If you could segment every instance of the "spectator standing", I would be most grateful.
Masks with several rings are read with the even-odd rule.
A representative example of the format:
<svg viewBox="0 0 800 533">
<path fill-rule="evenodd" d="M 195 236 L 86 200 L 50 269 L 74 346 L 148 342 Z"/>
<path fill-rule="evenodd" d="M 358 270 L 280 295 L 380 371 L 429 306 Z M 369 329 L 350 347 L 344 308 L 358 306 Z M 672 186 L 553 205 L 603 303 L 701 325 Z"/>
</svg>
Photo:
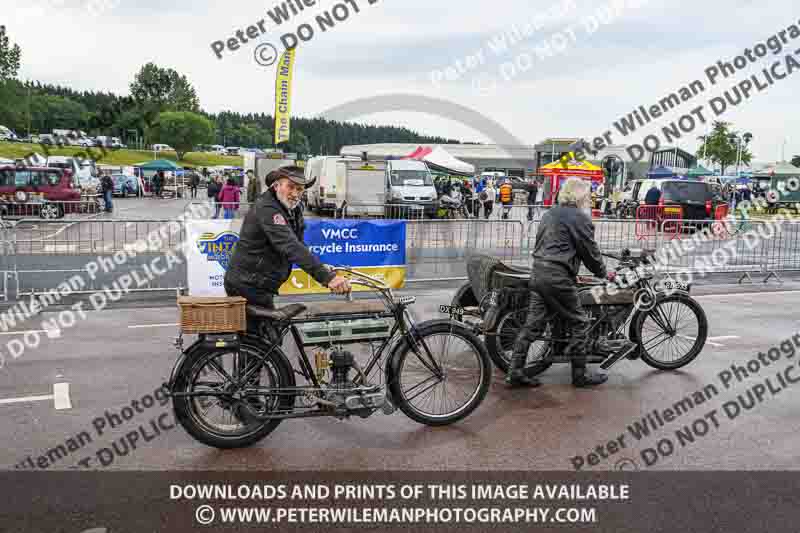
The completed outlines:
<svg viewBox="0 0 800 533">
<path fill-rule="evenodd" d="M 528 215 L 527 217 L 529 221 L 532 221 L 536 213 L 534 212 L 538 209 L 534 206 L 536 206 L 538 198 L 538 184 L 534 177 L 529 182 L 527 187 L 528 195 L 527 202 L 528 206 Z"/>
<path fill-rule="evenodd" d="M 221 177 L 217 175 L 213 177 L 212 181 L 208 184 L 207 194 L 209 201 L 215 208 L 215 213 L 212 218 L 216 219 L 219 218 L 221 207 L 218 201 L 218 197 L 222 189 Z"/>
<path fill-rule="evenodd" d="M 113 212 L 113 196 L 114 184 L 112 178 L 108 174 L 104 174 L 101 179 L 101 189 L 103 196 L 105 204 L 105 211 L 109 213 Z"/>
<path fill-rule="evenodd" d="M 502 219 L 508 219 L 511 210 L 513 206 L 513 187 L 509 180 L 505 180 L 503 184 L 501 185 L 499 190 L 500 196 L 500 201 L 502 205 L 503 211 Z"/>
<path fill-rule="evenodd" d="M 200 180 L 199 175 L 195 172 L 193 172 L 190 178 L 190 184 L 191 198 L 196 200 L 197 195 L 197 191 L 199 184 Z"/>
<path fill-rule="evenodd" d="M 239 207 L 240 197 L 240 189 L 234 178 L 230 177 L 222 188 L 219 194 L 219 203 L 222 207 L 224 212 L 224 219 L 231 219 L 235 218 L 235 214 Z"/>
<path fill-rule="evenodd" d="M 247 200 L 250 204 L 254 203 L 259 196 L 261 196 L 262 192 L 261 182 L 255 176 L 253 170 L 247 170 Z"/>
<path fill-rule="evenodd" d="M 481 194 L 483 194 L 485 199 L 483 202 L 484 213 L 484 217 L 488 220 L 493 210 L 493 207 L 497 192 L 492 182 L 488 180 L 484 189 Z"/>
</svg>

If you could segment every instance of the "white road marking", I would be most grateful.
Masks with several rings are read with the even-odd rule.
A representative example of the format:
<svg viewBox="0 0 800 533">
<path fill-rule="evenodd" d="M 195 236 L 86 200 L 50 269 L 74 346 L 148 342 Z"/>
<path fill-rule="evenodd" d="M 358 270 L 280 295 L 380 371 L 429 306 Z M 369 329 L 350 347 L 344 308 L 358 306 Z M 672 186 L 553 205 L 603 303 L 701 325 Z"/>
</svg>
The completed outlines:
<svg viewBox="0 0 800 533">
<path fill-rule="evenodd" d="M 14 331 L 0 332 L 0 335 L 19 335 L 39 333 L 49 334 L 49 330 L 23 330 L 19 331 Z"/>
<path fill-rule="evenodd" d="M 717 343 L 710 340 L 712 338 L 707 338 L 706 340 L 706 344 L 716 347 L 724 347 L 724 345 L 722 344 Z M 697 340 L 695 339 L 697 338 L 684 335 L 678 335 L 676 336 L 693 342 Z"/>
<path fill-rule="evenodd" d="M 715 341 L 724 340 L 740 339 L 742 337 L 738 336 L 718 336 L 714 337 L 709 337 L 707 340 Z"/>
<path fill-rule="evenodd" d="M 721 294 L 705 295 L 693 296 L 694 299 L 702 299 L 717 298 L 728 297 L 751 296 L 759 296 L 768 295 L 772 296 L 777 295 L 800 294 L 800 290 L 794 290 L 792 291 L 781 291 L 759 292 L 732 293 L 728 294 Z"/>
<path fill-rule="evenodd" d="M 0 332 L 0 335 L 17 335 L 34 334 L 38 334 L 45 333 L 49 339 L 58 338 L 61 336 L 61 329 L 48 329 L 46 330 L 26 330 L 16 331 Z"/>
<path fill-rule="evenodd" d="M 53 394 L 45 395 L 39 395 L 14 398 L 0 399 L 0 404 L 26 403 L 31 402 L 53 400 L 55 409 L 58 410 L 71 409 L 72 407 L 69 395 L 69 383 L 63 382 L 53 384 Z"/>
<path fill-rule="evenodd" d="M 71 409 L 72 407 L 69 394 L 69 383 L 63 382 L 61 383 L 55 383 L 53 387 L 54 404 L 56 410 Z"/>
<path fill-rule="evenodd" d="M 170 327 L 176 327 L 180 324 L 174 323 L 170 323 L 168 324 L 159 324 L 137 325 L 129 325 L 128 328 L 131 329 L 147 328 Z"/>
<path fill-rule="evenodd" d="M 50 394 L 51 395 L 45 395 L 31 396 L 16 398 L 0 399 L 0 404 L 6 404 L 19 403 L 41 401 L 50 400 L 54 399 L 54 395 Z"/>
</svg>

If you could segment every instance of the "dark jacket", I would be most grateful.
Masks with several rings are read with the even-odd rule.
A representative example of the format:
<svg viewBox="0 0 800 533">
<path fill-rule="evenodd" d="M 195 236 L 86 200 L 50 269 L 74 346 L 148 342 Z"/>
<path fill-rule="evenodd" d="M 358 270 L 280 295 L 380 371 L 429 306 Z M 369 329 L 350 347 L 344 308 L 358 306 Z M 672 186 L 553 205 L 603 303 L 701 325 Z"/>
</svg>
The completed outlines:
<svg viewBox="0 0 800 533">
<path fill-rule="evenodd" d="M 111 177 L 105 174 L 101 179 L 101 189 L 102 193 L 106 193 L 106 192 L 114 190 L 114 183 Z"/>
<path fill-rule="evenodd" d="M 646 193 L 645 200 L 645 205 L 658 205 L 659 201 L 661 197 L 661 192 L 658 188 L 654 186 Z"/>
<path fill-rule="evenodd" d="M 537 200 L 538 192 L 538 188 L 537 184 L 533 183 L 529 183 L 527 186 L 528 197 L 527 201 L 529 205 L 535 205 Z"/>
<path fill-rule="evenodd" d="M 274 191 L 270 190 L 259 198 L 248 212 L 243 222 L 238 243 L 231 259 L 225 282 L 236 287 L 246 287 L 264 290 L 275 294 L 290 276 L 292 265 L 295 264 L 308 273 L 318 282 L 325 286 L 334 279 L 335 274 L 324 266 L 317 257 L 311 253 L 303 242 L 305 225 L 301 205 L 290 212 L 281 204 L 275 195 Z"/>
<path fill-rule="evenodd" d="M 603 259 L 594 236 L 594 227 L 589 215 L 576 207 L 564 206 L 557 206 L 549 210 L 540 221 L 536 237 L 536 242 L 533 254 L 534 260 L 534 270 L 538 266 L 546 267 L 556 265 L 563 267 L 566 274 L 574 279 L 578 274 L 581 261 L 596 277 L 605 278 L 607 273 Z"/>
<path fill-rule="evenodd" d="M 221 190 L 222 186 L 214 181 L 213 181 L 208 184 L 207 193 L 208 198 L 216 198 Z"/>
</svg>

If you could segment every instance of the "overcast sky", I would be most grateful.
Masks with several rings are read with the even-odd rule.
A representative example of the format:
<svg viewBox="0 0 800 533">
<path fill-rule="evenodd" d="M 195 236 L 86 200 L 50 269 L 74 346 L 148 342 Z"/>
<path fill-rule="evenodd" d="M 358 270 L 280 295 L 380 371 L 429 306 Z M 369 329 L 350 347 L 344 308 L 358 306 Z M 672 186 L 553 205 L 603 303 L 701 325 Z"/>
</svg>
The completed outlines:
<svg viewBox="0 0 800 533">
<path fill-rule="evenodd" d="M 547 137 L 593 137 L 611 129 L 614 122 L 640 105 L 649 106 L 698 78 L 708 90 L 658 122 L 661 127 L 800 46 L 800 38 L 779 56 L 768 57 L 712 89 L 703 71 L 722 58 L 727 61 L 800 19 L 794 0 L 771 0 L 768 5 L 748 0 L 667 1 L 663 0 L 494 0 L 379 0 L 372 6 L 365 0 L 353 0 L 362 11 L 323 33 L 314 22 L 314 16 L 340 2 L 330 0 L 277 28 L 266 13 L 279 2 L 174 0 L 3 0 L 5 23 L 12 39 L 24 49 L 20 78 L 125 94 L 137 70 L 149 60 L 189 76 L 206 111 L 273 112 L 274 67 L 260 67 L 252 58 L 257 43 L 280 44 L 280 36 L 308 19 L 316 26 L 316 36 L 300 47 L 295 75 L 294 115 L 311 116 L 360 98 L 400 93 L 434 97 L 466 106 L 502 124 L 516 138 L 531 145 Z M 720 117 L 754 134 L 753 148 L 759 162 L 778 159 L 784 139 L 788 137 L 786 155 L 800 154 L 800 117 L 797 102 L 800 76 L 798 72 Z M 353 118 L 361 122 L 407 126 L 420 132 L 471 141 L 494 142 L 484 133 L 460 123 L 459 118 L 411 111 L 395 111 Z M 211 52 L 211 42 L 226 39 L 264 18 L 268 33 L 219 59 Z M 533 22 L 549 9 L 553 13 L 534 34 L 499 54 L 487 44 L 512 29 Z M 482 51 L 484 62 L 454 81 L 432 82 L 435 73 Z M 559 32 L 566 37 L 566 48 L 554 58 L 539 59 L 530 50 L 546 41 L 557 47 Z M 610 4 L 624 6 L 592 32 L 587 31 L 585 19 Z M 516 57 L 527 70 L 501 75 Z M 695 150 L 700 131 L 687 137 L 680 147 Z M 613 137 L 617 143 L 641 142 L 642 134 L 632 138 Z"/>
</svg>

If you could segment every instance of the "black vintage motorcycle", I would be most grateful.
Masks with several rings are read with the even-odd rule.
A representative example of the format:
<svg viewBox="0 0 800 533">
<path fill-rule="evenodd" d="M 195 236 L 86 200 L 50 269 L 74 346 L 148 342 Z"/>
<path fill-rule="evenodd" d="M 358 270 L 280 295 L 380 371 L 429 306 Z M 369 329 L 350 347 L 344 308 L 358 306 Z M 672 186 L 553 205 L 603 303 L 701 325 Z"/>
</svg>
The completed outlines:
<svg viewBox="0 0 800 533">
<path fill-rule="evenodd" d="M 308 417 L 367 418 L 379 411 L 391 415 L 397 408 L 418 423 L 434 426 L 453 424 L 472 413 L 486 396 L 492 378 L 491 363 L 484 346 L 468 327 L 453 318 L 415 323 L 408 308 L 416 299 L 410 296 L 396 297 L 383 281 L 351 269 L 336 268 L 354 283 L 375 290 L 381 299 L 293 304 L 275 310 L 247 305 L 247 315 L 258 323 L 257 333 L 202 334 L 189 348 L 182 350 L 182 335 L 175 342 L 182 352 L 165 387 L 171 392 L 176 419 L 197 441 L 219 448 L 237 448 L 252 445 L 271 433 L 283 420 Z M 282 349 L 283 341 L 290 332 L 299 352 L 296 369 Z M 359 361 L 359 354 L 344 348 L 355 345 L 372 346 L 371 355 Z M 305 348 L 314 351 L 310 360 Z"/>
<path fill-rule="evenodd" d="M 675 370 L 688 364 L 703 350 L 708 332 L 707 318 L 700 304 L 690 296 L 691 286 L 668 279 L 656 281 L 652 258 L 649 254 L 625 249 L 619 255 L 603 254 L 618 261 L 617 281 L 614 285 L 592 277 L 578 277 L 580 302 L 590 316 L 591 327 L 588 333 L 591 349 L 586 362 L 599 364 L 607 370 L 624 356 L 619 349 L 626 338 L 637 344 L 637 349 L 626 355 L 630 359 L 639 359 L 656 369 Z M 492 257 L 477 255 L 468 261 L 469 282 L 460 288 L 451 305 L 464 309 L 465 321 L 472 324 L 478 334 L 484 335 L 487 348 L 494 364 L 504 372 L 508 370 L 515 340 L 526 319 L 529 297 L 530 269 L 507 266 Z M 545 371 L 554 363 L 571 361 L 563 352 L 569 341 L 560 321 L 549 317 L 544 334 L 531 343 L 525 369 L 526 375 L 532 377 Z"/>
</svg>

